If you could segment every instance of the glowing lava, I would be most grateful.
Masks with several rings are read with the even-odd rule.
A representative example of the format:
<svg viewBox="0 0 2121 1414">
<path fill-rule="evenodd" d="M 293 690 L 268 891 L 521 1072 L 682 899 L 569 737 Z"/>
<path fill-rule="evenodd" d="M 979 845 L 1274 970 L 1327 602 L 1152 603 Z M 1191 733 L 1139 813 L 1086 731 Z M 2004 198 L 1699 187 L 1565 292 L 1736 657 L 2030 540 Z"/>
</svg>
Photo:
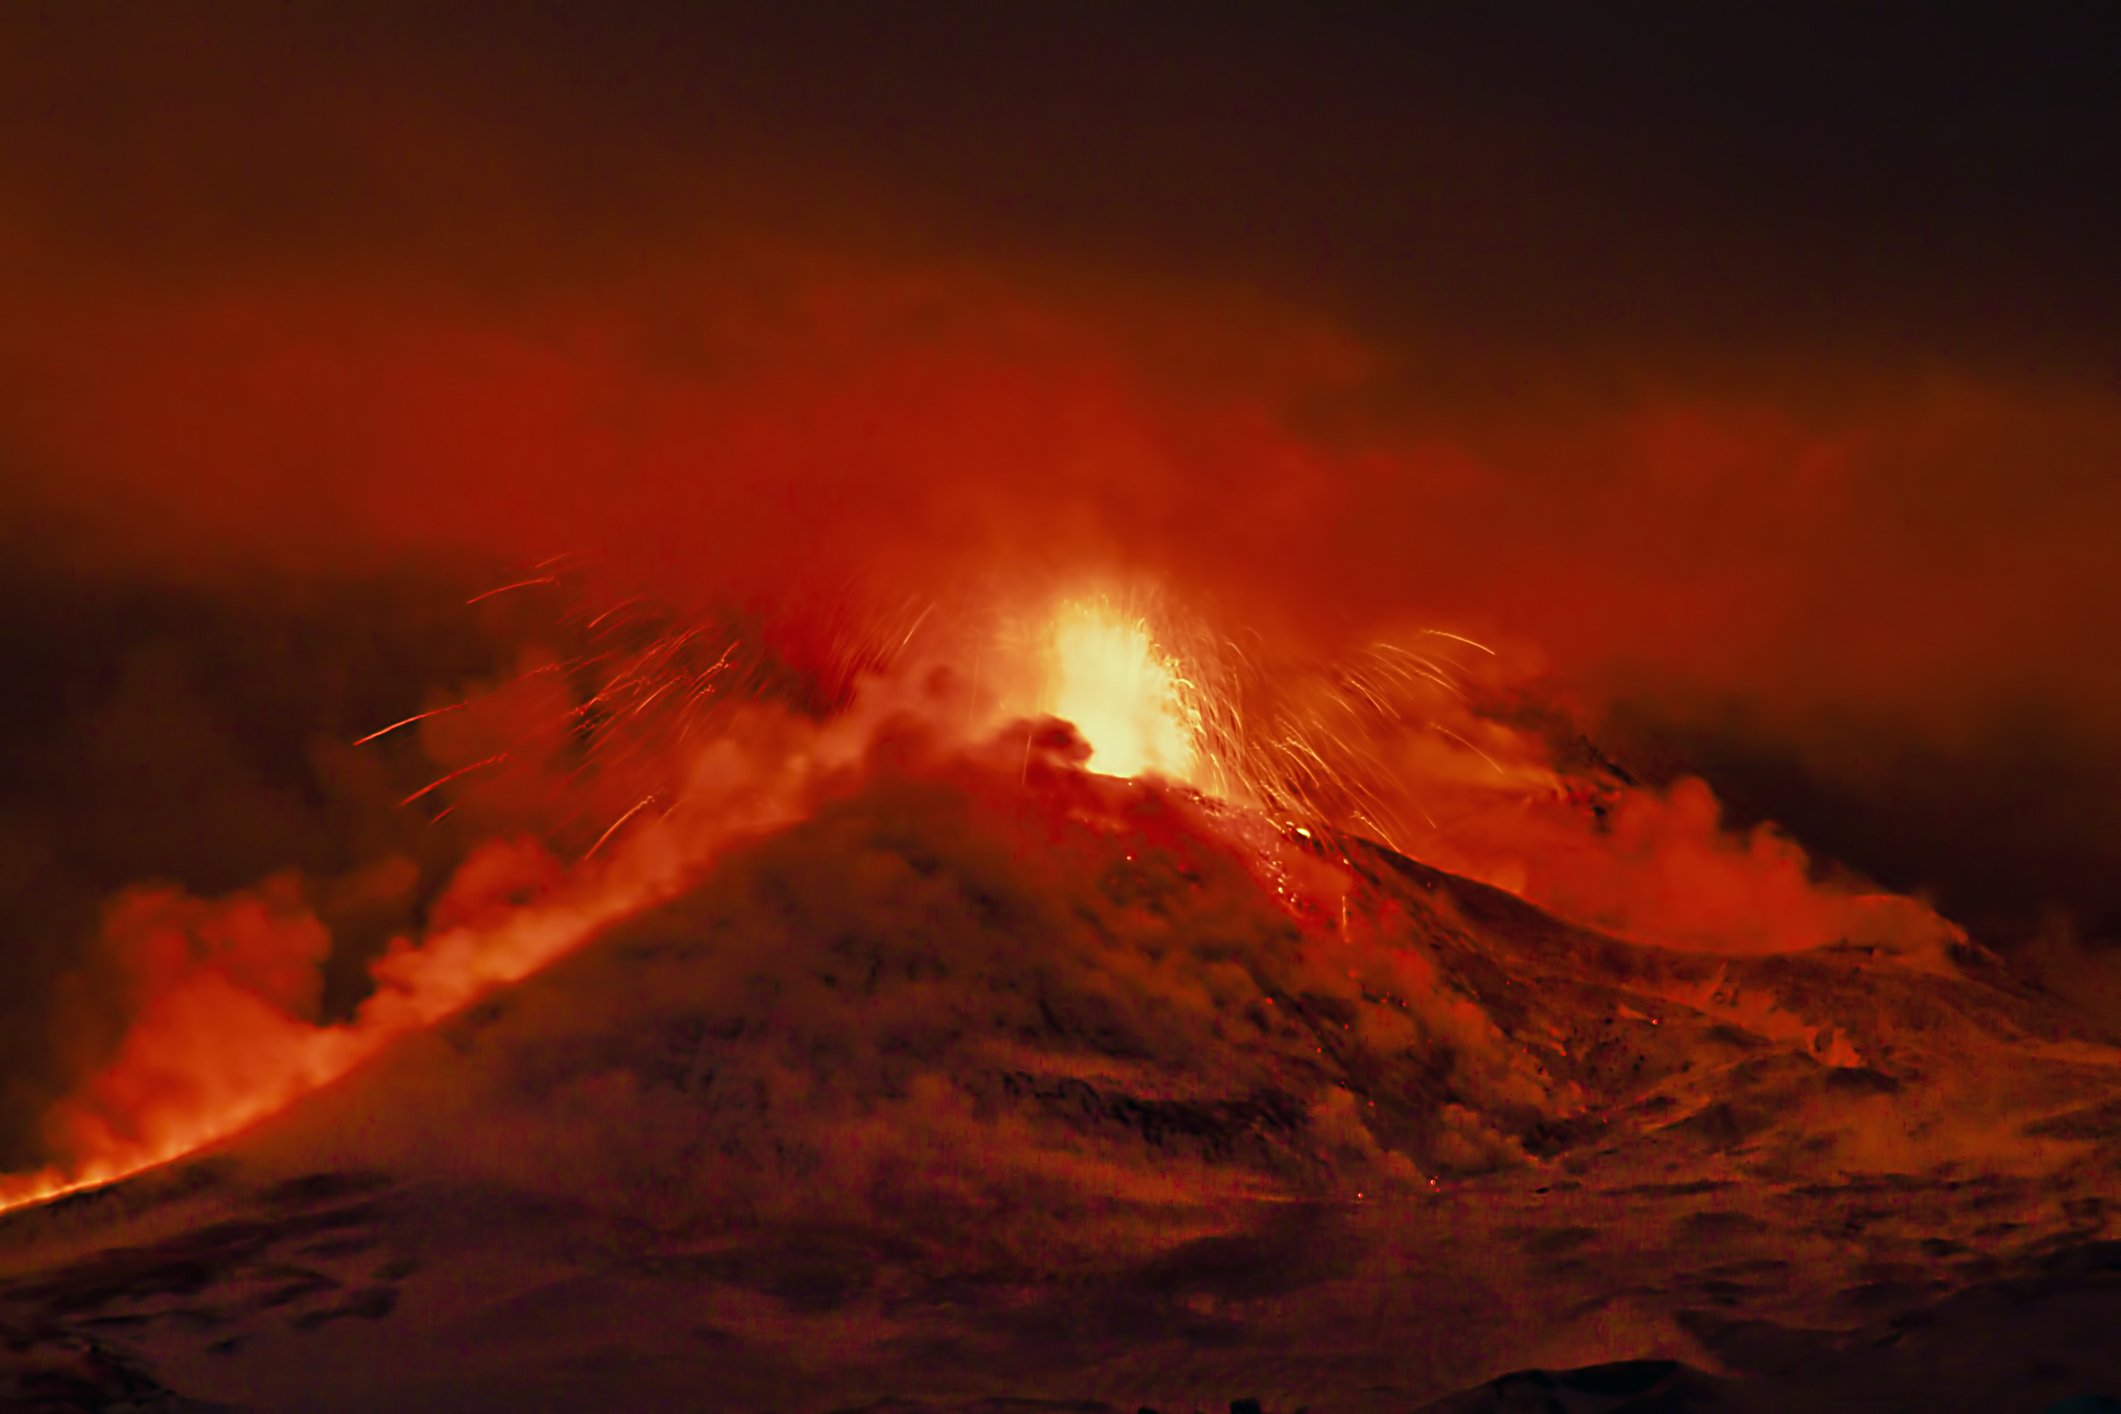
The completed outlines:
<svg viewBox="0 0 2121 1414">
<path fill-rule="evenodd" d="M 1055 611 L 1047 630 L 1048 673 L 1042 709 L 1073 723 L 1092 750 L 1090 765 L 1102 772 L 1123 777 L 1154 773 L 1189 781 L 1197 764 L 1197 716 L 1187 705 L 1189 684 L 1152 637 L 1145 619 L 1124 617 L 1099 600 L 1070 600 Z"/>
</svg>

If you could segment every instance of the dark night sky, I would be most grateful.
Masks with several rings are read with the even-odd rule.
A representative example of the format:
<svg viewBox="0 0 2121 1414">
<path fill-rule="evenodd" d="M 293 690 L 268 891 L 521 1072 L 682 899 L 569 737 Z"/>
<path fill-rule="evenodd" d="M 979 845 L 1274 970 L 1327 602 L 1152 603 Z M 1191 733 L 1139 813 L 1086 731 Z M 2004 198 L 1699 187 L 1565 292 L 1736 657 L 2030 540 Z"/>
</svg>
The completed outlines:
<svg viewBox="0 0 2121 1414">
<path fill-rule="evenodd" d="M 731 221 L 894 254 L 1254 286 L 1396 346 L 1444 344 L 1454 365 L 1670 367 L 1675 352 L 1705 363 L 1698 376 L 1756 377 L 1780 361 L 1934 359 L 1988 369 L 2111 374 L 2117 296 L 2105 239 L 2116 216 L 2115 23 L 2089 6 L 2075 23 L 2008 11 L 1948 21 L 1915 8 L 1741 16 L 1694 7 L 1510 8 L 1426 18 L 1405 7 L 703 7 L 380 7 L 357 22 L 233 6 L 212 25 L 121 6 L 17 15 L 9 131 L 10 194 L 43 234 L 127 267 L 188 276 L 381 264 L 464 279 L 476 268 L 535 289 L 607 276 L 619 258 L 676 250 Z"/>
<path fill-rule="evenodd" d="M 485 664 L 448 612 L 492 567 L 590 543 L 708 595 L 824 594 L 855 579 L 943 594 L 990 562 L 1117 559 L 1327 638 L 1414 616 L 1473 627 L 1558 672 L 1631 751 L 1704 767 L 1739 809 L 2004 932 L 2065 908 L 2093 935 L 2121 930 L 2121 569 L 2121 81 L 2121 22 L 2111 10 L 1672 6 L 825 6 L 163 7 L 15 5 L 0 22 L 0 532 L 13 550 L 0 629 L 19 674 L 0 738 L 12 968 L 61 949 L 63 907 L 150 873 L 222 889 L 274 867 L 345 868 L 377 831 L 368 796 L 321 766 L 315 745 Z"/>
</svg>

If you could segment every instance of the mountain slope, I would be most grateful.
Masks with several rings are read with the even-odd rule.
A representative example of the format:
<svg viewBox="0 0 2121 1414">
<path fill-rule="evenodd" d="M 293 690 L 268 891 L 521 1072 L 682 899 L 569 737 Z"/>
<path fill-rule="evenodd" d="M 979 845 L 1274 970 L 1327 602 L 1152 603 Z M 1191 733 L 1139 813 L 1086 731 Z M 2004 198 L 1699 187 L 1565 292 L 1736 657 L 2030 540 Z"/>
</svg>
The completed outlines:
<svg viewBox="0 0 2121 1414">
<path fill-rule="evenodd" d="M 1042 754 L 1019 765 L 963 760 L 884 769 L 798 824 L 729 852 L 688 889 L 214 1152 L 114 1187 L 0 1217 L 0 1316 L 19 1372 L 65 1348 L 109 1377 L 108 1408 L 184 1397 L 252 1409 L 855 1408 L 888 1397 L 952 1408 L 1005 1397 L 1186 1410 L 1256 1396 L 1270 1409 L 1406 1409 L 1516 1369 L 1664 1358 L 1696 1370 L 1668 1407 L 1743 1407 L 1800 1375 L 1830 1390 L 1950 1355 L 1986 1309 L 1999 1330 L 2060 1281 L 2075 1312 L 2109 1299 L 2116 1163 L 2115 1056 L 1969 946 L 1909 957 L 1855 947 L 1741 959 L 1672 952 L 1601 935 L 1359 841 L 1315 842 L 1159 786 L 1096 777 Z M 2059 1398 L 2096 1374 L 2050 1356 L 2026 1399 Z"/>
</svg>

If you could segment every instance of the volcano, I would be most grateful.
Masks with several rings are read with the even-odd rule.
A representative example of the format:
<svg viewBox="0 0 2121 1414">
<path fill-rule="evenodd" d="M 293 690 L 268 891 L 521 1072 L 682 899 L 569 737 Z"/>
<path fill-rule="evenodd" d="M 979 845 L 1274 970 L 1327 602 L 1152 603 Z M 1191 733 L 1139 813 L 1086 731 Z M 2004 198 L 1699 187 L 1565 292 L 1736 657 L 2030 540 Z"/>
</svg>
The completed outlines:
<svg viewBox="0 0 2121 1414">
<path fill-rule="evenodd" d="M 0 1411 L 1114 1411 L 2096 1410 L 2121 1404 L 2121 484 L 2121 6 L 2038 13 L 1730 5 L 278 4 L 0 6 Z"/>
<path fill-rule="evenodd" d="M 799 820 L 753 830 L 544 968 L 396 1041 L 327 1087 L 223 1143 L 139 1175 L 0 1216 L 0 1404 L 19 1410 L 1279 1410 L 2048 1409 L 2121 1392 L 2121 1242 L 2114 1241 L 2121 1052 L 1963 936 L 1722 956 L 1597 932 L 1359 837 L 1280 825 L 1167 782 L 1093 774 L 1072 731 L 1056 725 L 973 751 L 882 733 L 861 770 Z"/>
</svg>

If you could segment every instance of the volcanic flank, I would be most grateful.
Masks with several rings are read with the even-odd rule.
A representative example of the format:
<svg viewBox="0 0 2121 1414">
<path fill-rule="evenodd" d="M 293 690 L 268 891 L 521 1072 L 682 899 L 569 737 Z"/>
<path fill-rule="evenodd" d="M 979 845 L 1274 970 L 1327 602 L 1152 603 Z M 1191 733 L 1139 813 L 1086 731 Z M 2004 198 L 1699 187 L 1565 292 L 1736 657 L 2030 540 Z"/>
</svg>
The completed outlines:
<svg viewBox="0 0 2121 1414">
<path fill-rule="evenodd" d="M 1285 827 L 1166 782 L 1094 774 L 1079 736 L 1053 720 L 964 748 L 900 718 L 796 820 L 751 830 L 554 964 L 421 1032 L 242 1137 L 175 1165 L 0 1218 L 0 1301 L 10 1408 L 1197 1409 L 1255 1397 L 1268 1409 L 1408 1409 L 1525 1366 L 1578 1372 L 1513 1376 L 1443 1408 L 1646 1408 L 2041 1407 L 2113 1380 L 2098 1328 L 2121 1312 L 2112 1245 L 2115 1053 L 1963 940 L 1720 957 L 1597 934 L 1358 838 Z"/>
</svg>

